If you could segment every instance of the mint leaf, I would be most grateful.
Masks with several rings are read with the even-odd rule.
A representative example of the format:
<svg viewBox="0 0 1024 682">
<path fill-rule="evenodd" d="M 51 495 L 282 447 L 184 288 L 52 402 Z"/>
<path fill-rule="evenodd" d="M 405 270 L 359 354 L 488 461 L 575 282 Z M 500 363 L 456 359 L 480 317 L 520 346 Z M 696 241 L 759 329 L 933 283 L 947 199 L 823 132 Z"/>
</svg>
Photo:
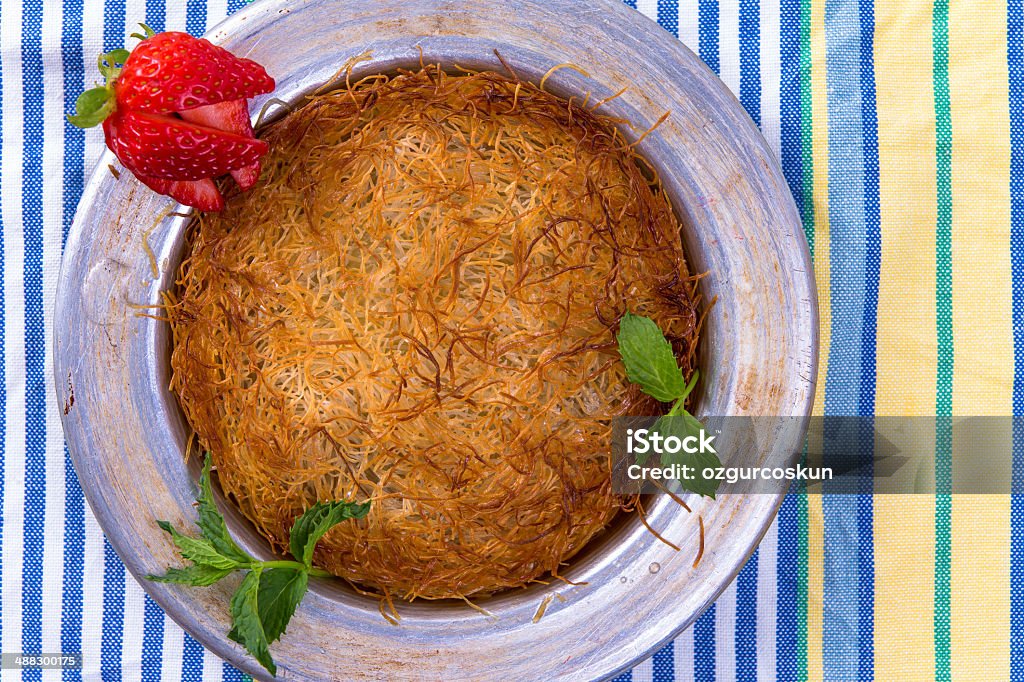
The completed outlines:
<svg viewBox="0 0 1024 682">
<path fill-rule="evenodd" d="M 146 576 L 147 579 L 156 582 L 184 584 L 191 586 L 209 586 L 232 573 L 234 569 L 223 569 L 205 565 L 194 565 L 182 569 L 174 568 L 169 569 L 166 574 L 161 576 L 150 574 Z"/>
<path fill-rule="evenodd" d="M 655 322 L 645 317 L 637 316 L 628 312 L 621 318 L 617 340 L 619 350 L 629 381 L 638 385 L 643 392 L 662 402 L 671 402 L 682 396 L 686 388 L 686 382 L 677 362 L 671 346 Z"/>
<path fill-rule="evenodd" d="M 260 577 L 258 592 L 258 610 L 266 638 L 271 643 L 277 640 L 285 630 L 298 605 L 307 591 L 309 575 L 308 570 L 297 568 L 270 568 L 263 571 Z"/>
<path fill-rule="evenodd" d="M 229 535 L 225 522 L 215 503 L 212 490 L 210 453 L 206 453 L 197 496 L 198 522 L 203 537 L 195 538 L 180 534 L 166 521 L 157 521 L 158 525 L 170 534 L 181 555 L 194 564 L 185 568 L 173 568 L 163 575 L 146 575 L 152 581 L 200 586 L 211 585 L 236 570 L 249 569 L 230 602 L 232 627 L 227 636 L 246 648 L 271 674 L 276 676 L 276 666 L 269 652 L 269 645 L 282 635 L 307 590 L 310 574 L 331 575 L 325 571 L 312 568 L 311 562 L 314 546 L 327 531 L 342 520 L 366 516 L 370 502 L 360 504 L 341 501 L 315 504 L 294 523 L 290 545 L 298 561 L 282 560 L 258 561 L 242 550 Z"/>
<path fill-rule="evenodd" d="M 692 435 L 699 439 L 704 425 L 684 409 L 685 401 L 697 382 L 698 374 L 695 370 L 688 384 L 669 343 L 654 320 L 627 312 L 621 319 L 617 340 L 620 354 L 630 382 L 638 384 L 643 392 L 662 402 L 674 402 L 668 414 L 659 418 L 649 430 L 664 437 L 675 436 L 682 440 Z M 677 464 L 691 467 L 692 478 L 679 480 L 683 488 L 699 494 L 714 498 L 720 482 L 716 479 L 706 480 L 700 475 L 704 468 L 714 468 L 722 466 L 716 453 L 708 452 L 689 453 L 680 451 L 661 455 L 661 465 Z M 648 457 L 646 453 L 636 453 L 637 464 L 643 465 Z"/>
<path fill-rule="evenodd" d="M 158 525 L 172 536 L 174 542 L 183 558 L 196 564 L 221 569 L 233 569 L 247 567 L 251 561 L 240 562 L 220 554 L 214 546 L 208 540 L 193 538 L 180 534 L 167 521 L 157 521 Z"/>
<path fill-rule="evenodd" d="M 702 423 L 687 411 L 683 410 L 677 414 L 671 414 L 660 416 L 651 429 L 657 432 L 665 438 L 673 436 L 683 439 L 687 437 L 692 436 L 699 438 L 700 434 L 704 427 Z"/>
<path fill-rule="evenodd" d="M 346 519 L 364 517 L 369 509 L 369 502 L 360 504 L 342 501 L 316 503 L 300 516 L 293 525 L 290 536 L 290 547 L 292 555 L 306 566 L 310 566 L 315 545 L 333 526 Z"/>
<path fill-rule="evenodd" d="M 721 482 L 716 479 L 706 479 L 701 475 L 704 468 L 721 468 L 721 461 L 715 452 L 704 452 L 688 453 L 681 450 L 673 453 L 663 453 L 660 458 L 662 466 L 670 466 L 674 464 L 691 467 L 691 478 L 678 479 L 682 488 L 713 499 Z M 683 410 L 678 414 L 661 416 L 651 428 L 664 438 L 674 436 L 682 440 L 687 437 L 694 436 L 699 440 L 704 425 L 688 412 Z"/>
<path fill-rule="evenodd" d="M 211 455 L 207 451 L 200 479 L 200 490 L 197 498 L 198 516 L 197 524 L 201 530 L 203 535 L 221 555 L 243 564 L 250 564 L 256 561 L 240 548 L 229 535 L 223 517 L 216 505 L 213 494 L 211 480 Z"/>
<path fill-rule="evenodd" d="M 262 569 L 258 568 L 248 572 L 232 598 L 230 606 L 233 627 L 228 636 L 246 648 L 266 670 L 276 677 L 277 670 L 269 651 L 269 645 L 259 613 L 259 586 Z"/>
</svg>

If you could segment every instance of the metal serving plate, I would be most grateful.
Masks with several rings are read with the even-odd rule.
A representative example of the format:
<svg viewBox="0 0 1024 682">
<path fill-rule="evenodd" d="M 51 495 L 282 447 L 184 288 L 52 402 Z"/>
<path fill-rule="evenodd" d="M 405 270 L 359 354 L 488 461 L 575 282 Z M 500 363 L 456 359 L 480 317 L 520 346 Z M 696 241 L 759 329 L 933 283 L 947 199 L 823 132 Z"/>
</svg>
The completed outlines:
<svg viewBox="0 0 1024 682">
<path fill-rule="evenodd" d="M 569 62 L 589 71 L 590 78 L 568 69 L 557 71 L 546 85 L 562 95 L 591 93 L 591 103 L 627 88 L 603 110 L 646 128 L 668 110 L 672 116 L 638 146 L 655 165 L 684 223 L 684 243 L 693 269 L 709 271 L 702 292 L 717 299 L 703 332 L 701 413 L 712 414 L 808 415 L 817 367 L 817 309 L 811 265 L 800 221 L 780 169 L 760 134 L 731 93 L 690 51 L 647 19 L 613 0 L 516 0 L 509 2 L 418 0 L 263 0 L 243 9 L 210 33 L 209 39 L 265 65 L 278 84 L 274 97 L 293 101 L 328 80 L 349 58 L 370 50 L 371 58 L 355 69 L 360 75 L 428 62 L 499 70 L 495 49 L 525 78 L 536 81 L 555 64 Z M 400 604 L 401 626 L 389 625 L 375 602 L 334 581 L 316 580 L 284 636 L 271 648 L 282 680 L 412 679 L 591 680 L 609 677 L 649 655 L 689 625 L 728 585 L 762 537 L 782 498 L 756 495 L 689 501 L 705 517 L 707 547 L 699 567 L 691 568 L 698 546 L 698 518 L 661 497 L 649 509 L 649 523 L 684 549 L 678 553 L 654 538 L 635 517 L 624 519 L 572 562 L 564 573 L 576 586 L 558 581 L 504 594 L 483 603 L 491 618 L 458 603 Z M 187 426 L 168 387 L 169 330 L 165 322 L 139 315 L 172 285 L 183 248 L 184 218 L 164 218 L 170 201 L 147 190 L 125 171 L 116 181 L 106 166 L 116 161 L 108 151 L 101 159 L 85 190 L 65 252 L 56 303 L 55 380 L 68 445 L 87 498 L 115 550 L 136 577 L 180 563 L 175 550 L 155 519 L 191 528 L 196 470 L 183 462 Z M 267 674 L 229 638 L 228 604 L 237 577 L 207 588 L 186 588 L 141 581 L 146 591 L 184 628 L 215 653 L 259 678 Z M 269 555 L 266 545 L 240 516 L 224 504 L 232 532 L 256 555 Z M 776 434 L 771 446 L 798 450 L 798 434 Z M 542 620 L 532 623 L 541 600 L 555 593 Z M 154 277 L 145 244 L 155 253 L 159 272 Z"/>
</svg>

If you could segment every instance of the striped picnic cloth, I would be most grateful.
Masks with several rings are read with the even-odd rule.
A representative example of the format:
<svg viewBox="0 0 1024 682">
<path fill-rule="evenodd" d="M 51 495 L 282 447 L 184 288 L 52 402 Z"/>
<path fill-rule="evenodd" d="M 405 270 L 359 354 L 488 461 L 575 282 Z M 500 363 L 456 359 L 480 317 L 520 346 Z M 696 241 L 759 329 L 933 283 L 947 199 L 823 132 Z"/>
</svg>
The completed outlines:
<svg viewBox="0 0 1024 682">
<path fill-rule="evenodd" d="M 733 89 L 778 155 L 803 217 L 820 292 L 822 352 L 816 414 L 1005 415 L 1024 411 L 1024 0 L 933 0 L 637 0 L 629 3 L 684 41 Z M 89 511 L 67 457 L 52 389 L 51 314 L 63 239 L 72 221 L 85 174 L 103 148 L 98 130 L 83 132 L 62 122 L 79 92 L 93 83 L 95 55 L 123 45 L 139 19 L 156 28 L 202 33 L 244 4 L 237 0 L 0 0 L 2 181 L 0 427 L 3 440 L 0 537 L 0 651 L 9 652 L 85 652 L 83 671 L 23 672 L 24 679 L 151 680 L 233 680 L 245 677 L 204 650 L 150 602 L 113 553 Z M 1001 496 L 789 496 L 762 544 L 736 581 L 694 627 L 620 680 L 1024 679 L 1024 499 Z M 940 439 L 935 452 L 941 460 L 950 445 Z"/>
</svg>

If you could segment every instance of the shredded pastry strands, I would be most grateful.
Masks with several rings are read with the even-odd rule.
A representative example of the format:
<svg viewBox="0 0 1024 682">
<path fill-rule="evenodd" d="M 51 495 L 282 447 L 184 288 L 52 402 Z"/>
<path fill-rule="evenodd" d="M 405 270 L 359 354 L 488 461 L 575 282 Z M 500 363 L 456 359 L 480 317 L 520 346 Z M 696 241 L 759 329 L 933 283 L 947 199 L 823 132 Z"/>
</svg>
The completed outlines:
<svg viewBox="0 0 1024 682">
<path fill-rule="evenodd" d="M 172 387 L 203 448 L 211 450 L 223 489 L 277 549 L 285 549 L 293 520 L 317 500 L 370 499 L 369 516 L 334 528 L 318 546 L 315 563 L 365 590 L 390 598 L 475 598 L 558 575 L 560 567 L 636 500 L 622 500 L 611 492 L 609 452 L 612 416 L 657 413 L 661 407 L 628 384 L 613 337 L 625 310 L 657 319 L 689 376 L 698 327 L 696 280 L 687 273 L 677 220 L 654 174 L 609 119 L 517 79 L 489 72 L 450 75 L 430 65 L 414 73 L 369 77 L 322 94 L 259 132 L 270 144 L 262 180 L 252 191 L 230 198 L 225 212 L 200 217 L 190 229 L 189 248 L 168 311 L 174 338 Z"/>
</svg>

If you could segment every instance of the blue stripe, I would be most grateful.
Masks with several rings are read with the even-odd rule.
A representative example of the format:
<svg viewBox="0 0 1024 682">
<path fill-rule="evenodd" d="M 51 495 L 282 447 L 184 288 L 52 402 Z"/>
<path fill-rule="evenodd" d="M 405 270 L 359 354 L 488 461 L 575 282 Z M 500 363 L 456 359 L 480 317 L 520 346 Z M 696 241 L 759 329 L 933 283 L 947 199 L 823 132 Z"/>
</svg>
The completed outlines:
<svg viewBox="0 0 1024 682">
<path fill-rule="evenodd" d="M 84 498 L 74 469 L 65 446 L 65 481 L 66 479 L 64 534 L 65 539 L 61 631 L 61 651 L 71 653 L 82 653 L 81 637 L 83 622 L 84 543 L 85 538 L 84 519 Z M 63 671 L 63 681 L 68 682 L 76 682 L 82 678 L 80 669 L 68 669 Z"/>
<path fill-rule="evenodd" d="M 101 638 L 101 652 L 82 652 L 88 656 L 99 656 L 102 680 L 115 680 L 120 678 L 122 672 L 121 668 L 125 602 L 125 568 L 108 542 L 104 537 L 104 575 L 103 620 Z"/>
<path fill-rule="evenodd" d="M 65 496 L 62 609 L 61 632 L 61 651 L 70 653 L 82 651 L 81 640 L 83 618 L 84 542 L 84 501 L 77 477 L 65 446 L 64 459 Z M 82 49 L 82 0 L 65 0 L 64 5 L 62 32 L 62 46 L 63 86 L 65 105 L 70 113 L 78 93 L 83 90 L 85 79 L 84 71 L 85 65 Z M 84 132 L 64 121 L 64 133 L 62 247 L 67 237 L 83 187 L 84 165 Z M 64 682 L 77 682 L 82 678 L 80 669 L 68 669 L 61 672 Z"/>
<path fill-rule="evenodd" d="M 802 216 L 810 210 L 805 204 L 802 144 L 801 81 L 800 47 L 801 39 L 801 0 L 780 0 L 780 130 L 781 146 L 780 159 L 782 170 Z M 781 505 L 777 521 L 778 543 L 775 569 L 777 586 L 776 625 L 776 677 L 779 682 L 795 682 L 799 677 L 798 662 L 800 642 L 799 631 L 799 573 L 800 551 L 799 506 L 798 494 L 787 494 Z"/>
<path fill-rule="evenodd" d="M 142 681 L 160 681 L 163 658 L 164 613 L 156 603 L 146 594 L 144 604 L 144 624 L 141 663 Z"/>
<path fill-rule="evenodd" d="M 1013 414 L 1018 417 L 1024 416 L 1024 0 L 1008 0 L 1007 24 L 1011 153 L 1010 179 L 1011 213 L 1012 323 L 1014 346 Z M 1010 667 L 1011 679 L 1024 679 L 1024 492 L 1024 435 L 1024 421 L 1015 418 L 1013 430 L 1013 453 L 1011 511 L 1011 570 Z"/>
<path fill-rule="evenodd" d="M 694 636 L 694 682 L 714 682 L 716 678 L 716 641 L 715 636 L 716 608 L 713 603 L 701 616 L 693 626 Z"/>
<path fill-rule="evenodd" d="M 185 633 L 183 647 L 182 678 L 182 682 L 202 682 L 204 648 L 187 633 Z"/>
<path fill-rule="evenodd" d="M 829 415 L 872 415 L 874 410 L 877 285 L 880 256 L 877 137 L 873 67 L 873 7 L 870 0 L 860 3 L 849 0 L 825 0 L 826 59 L 829 126 L 829 211 L 831 230 L 831 274 L 832 344 L 829 355 L 825 393 L 825 413 Z M 872 533 L 873 512 L 870 494 L 838 496 L 826 495 L 823 499 L 825 549 L 824 564 L 823 665 L 825 680 L 872 679 L 874 663 L 873 638 L 874 583 Z M 870 471 L 865 471 L 863 485 L 870 486 Z M 870 429 L 865 428 L 863 437 L 871 438 Z M 850 31 L 851 26 L 860 26 L 859 32 Z"/>
<path fill-rule="evenodd" d="M 758 564 L 759 558 L 756 550 L 739 575 L 737 581 L 735 638 L 736 678 L 738 682 L 755 682 L 757 678 L 757 611 L 758 603 L 757 596 Z"/>
<path fill-rule="evenodd" d="M 786 494 L 778 515 L 778 538 L 776 564 L 777 579 L 776 634 L 776 679 L 780 682 L 796 682 L 799 677 L 798 663 L 800 643 L 799 630 L 799 573 L 800 553 L 799 502 L 797 493 Z"/>
<path fill-rule="evenodd" d="M 223 682 L 243 682 L 247 679 L 242 672 L 226 662 L 224 662 L 222 668 Z"/>
<path fill-rule="evenodd" d="M 82 46 L 83 29 L 82 24 L 83 0 L 64 0 L 62 35 L 62 59 L 64 100 L 66 113 L 74 113 L 74 103 L 86 85 L 85 72 L 85 62 Z M 62 250 L 74 217 L 78 202 L 83 190 L 84 174 L 84 131 L 64 121 L 63 205 L 62 222 Z M 78 485 L 77 476 L 72 476 L 74 487 Z"/>
<path fill-rule="evenodd" d="M 227 9 L 227 14 L 230 15 L 237 11 L 248 4 L 245 0 L 228 0 Z M 635 0 L 633 0 L 633 5 L 635 8 Z"/>
<path fill-rule="evenodd" d="M 805 215 L 803 179 L 800 44 L 801 29 L 800 0 L 781 0 L 780 15 L 780 137 L 781 144 L 780 163 L 785 177 L 802 216 Z"/>
<path fill-rule="evenodd" d="M 653 655 L 652 666 L 653 673 L 652 678 L 653 682 L 673 682 L 675 678 L 674 657 L 674 644 L 671 642 Z"/>
<path fill-rule="evenodd" d="M 125 47 L 126 7 L 125 0 L 105 0 L 104 11 L 104 35 L 103 48 L 105 52 L 120 48 Z"/>
<path fill-rule="evenodd" d="M 741 103 L 757 125 L 761 126 L 761 94 L 760 43 L 760 0 L 740 0 L 739 34 L 740 86 L 739 98 Z"/>
<path fill-rule="evenodd" d="M 866 258 L 864 183 L 865 167 L 861 100 L 863 95 L 860 79 L 860 37 L 848 29 L 859 21 L 856 1 L 846 0 L 825 0 L 826 55 L 828 104 L 829 191 L 828 203 L 831 232 L 831 277 L 830 284 L 832 317 L 831 340 L 825 396 L 825 412 L 829 415 L 861 415 L 864 319 L 866 312 L 865 272 Z"/>
<path fill-rule="evenodd" d="M 627 671 L 614 678 L 612 682 L 633 682 L 632 671 Z"/>
<path fill-rule="evenodd" d="M 719 47 L 719 9 L 717 0 L 699 0 L 698 12 L 699 16 L 699 56 L 711 70 L 718 74 L 720 70 Z"/>
<path fill-rule="evenodd" d="M 147 0 L 146 5 L 146 24 L 156 32 L 159 33 L 166 30 L 166 0 Z"/>
<path fill-rule="evenodd" d="M 194 36 L 201 36 L 206 32 L 207 13 L 207 9 L 205 0 L 187 0 L 186 32 Z"/>
<path fill-rule="evenodd" d="M 874 680 L 874 562 L 873 539 L 873 496 L 868 493 L 861 493 L 856 496 L 858 529 L 858 562 L 859 578 L 857 583 L 859 640 L 858 680 L 867 681 Z M 869 472 L 865 472 L 861 484 L 869 486 L 872 484 Z"/>
<path fill-rule="evenodd" d="M 623 0 L 626 5 L 634 9 L 638 8 L 637 7 L 637 0 Z"/>
<path fill-rule="evenodd" d="M 880 276 L 881 240 L 876 89 L 873 58 L 875 29 L 873 0 L 860 0 L 860 50 L 861 114 L 864 168 L 863 175 L 865 247 L 864 304 L 862 315 L 862 342 L 859 414 L 869 416 L 875 414 L 876 380 L 876 350 L 878 291 Z M 858 569 L 859 647 L 858 680 L 874 680 L 874 575 L 872 463 L 869 459 L 864 465 L 857 502 L 858 540 Z M 863 420 L 862 440 L 872 441 L 874 432 L 872 420 Z"/>
<path fill-rule="evenodd" d="M 42 647 L 42 575 L 46 501 L 46 404 L 47 394 L 44 376 L 45 357 L 42 288 L 42 225 L 43 203 L 42 190 L 44 72 L 41 47 L 42 0 L 33 0 L 23 5 L 21 44 L 24 136 L 22 220 L 24 240 L 24 330 L 26 382 L 25 467 L 22 597 L 22 652 L 40 652 Z M 41 669 L 30 669 L 22 671 L 22 679 L 30 682 L 41 679 Z"/>
<path fill-rule="evenodd" d="M 859 395 L 859 415 L 872 416 L 875 410 L 876 375 L 876 348 L 878 291 L 880 276 L 881 242 L 878 143 L 876 93 L 873 58 L 875 25 L 873 0 L 860 0 L 860 45 L 861 121 L 863 152 L 863 190 L 865 243 L 864 266 L 864 300 L 862 316 L 862 343 L 860 388 Z"/>
<path fill-rule="evenodd" d="M 657 5 L 657 20 L 660 25 L 674 36 L 678 37 L 678 0 L 658 0 Z"/>
</svg>

